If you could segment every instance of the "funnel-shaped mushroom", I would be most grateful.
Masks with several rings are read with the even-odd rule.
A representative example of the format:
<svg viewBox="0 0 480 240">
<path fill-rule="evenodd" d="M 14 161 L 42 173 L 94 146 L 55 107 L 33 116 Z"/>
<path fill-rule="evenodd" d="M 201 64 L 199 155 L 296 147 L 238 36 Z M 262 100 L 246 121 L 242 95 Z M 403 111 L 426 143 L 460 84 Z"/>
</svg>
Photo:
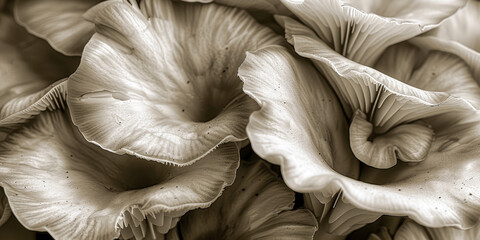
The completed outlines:
<svg viewBox="0 0 480 240">
<path fill-rule="evenodd" d="M 283 178 L 289 187 L 298 192 L 313 193 L 314 198 L 308 199 L 313 205 L 317 201 L 326 204 L 336 205 L 333 211 L 339 211 L 326 216 L 331 223 L 342 221 L 336 228 L 347 230 L 372 221 L 384 214 L 399 216 L 407 216 L 428 227 L 443 227 L 447 226 L 468 228 L 477 222 L 480 211 L 479 191 L 480 181 L 476 169 L 480 168 L 479 156 L 480 116 L 462 96 L 475 96 L 477 89 L 472 89 L 468 94 L 452 97 L 444 92 L 428 92 L 409 86 L 372 69 L 361 66 L 350 68 L 346 59 L 338 60 L 329 57 L 331 52 L 317 48 L 318 58 L 322 58 L 331 71 L 345 79 L 358 79 L 363 81 L 338 81 L 339 86 L 347 86 L 348 82 L 359 86 L 367 86 L 372 79 L 380 79 L 406 94 L 395 94 L 383 89 L 381 93 L 392 98 L 372 107 L 368 101 L 376 92 L 363 88 L 351 88 L 338 96 L 355 96 L 355 102 L 362 110 L 375 108 L 383 112 L 380 119 L 399 121 L 406 118 L 418 120 L 414 115 L 420 115 L 426 126 L 430 125 L 435 135 L 424 160 L 412 165 L 400 161 L 393 167 L 385 170 L 363 166 L 358 171 L 358 161 L 349 148 L 347 116 L 343 115 L 336 99 L 330 98 L 333 94 L 316 69 L 303 60 L 294 57 L 285 49 L 272 47 L 248 54 L 238 73 L 245 83 L 244 91 L 257 101 L 262 109 L 252 114 L 247 130 L 253 148 L 258 155 L 272 163 L 281 165 Z M 438 90 L 455 92 L 456 80 L 435 86 Z M 393 112 L 387 108 L 399 98 L 403 98 Z M 429 113 L 430 109 L 443 109 L 442 104 L 449 106 L 447 111 Z M 314 210 L 319 218 L 322 214 L 321 207 L 317 206 Z M 403 143 L 404 147 L 411 148 L 410 143 Z M 405 111 L 401 118 L 394 115 Z M 371 73 L 382 78 L 371 78 Z M 474 100 L 478 101 L 478 94 Z"/>
<path fill-rule="evenodd" d="M 96 33 L 86 47 L 79 68 L 68 80 L 68 102 L 73 120 L 87 140 L 113 152 L 121 154 L 127 153 L 151 160 L 179 165 L 188 165 L 203 157 L 224 142 L 240 141 L 246 139 L 245 129 L 250 113 L 257 109 L 256 105 L 242 90 L 242 82 L 237 76 L 237 68 L 245 58 L 245 51 L 281 43 L 282 39 L 267 28 L 259 24 L 244 11 L 214 4 L 195 4 L 169 1 L 158 1 L 144 0 L 138 6 L 119 1 L 104 2 L 91 9 L 86 15 L 96 26 Z"/>
<path fill-rule="evenodd" d="M 121 236 L 126 239 L 133 237 L 140 239 L 148 236 L 154 238 L 165 233 L 176 224 L 180 216 L 191 209 L 207 207 L 220 195 L 225 186 L 232 184 L 239 161 L 238 150 L 234 143 L 223 144 L 195 164 L 185 167 L 177 167 L 137 158 L 129 155 L 118 155 L 104 150 L 97 146 L 86 141 L 71 122 L 70 117 L 64 111 L 43 112 L 17 130 L 9 134 L 5 140 L 0 143 L 0 181 L 8 198 L 13 212 L 20 222 L 29 229 L 39 231 L 48 231 L 54 238 L 71 239 L 110 239 Z"/>
</svg>

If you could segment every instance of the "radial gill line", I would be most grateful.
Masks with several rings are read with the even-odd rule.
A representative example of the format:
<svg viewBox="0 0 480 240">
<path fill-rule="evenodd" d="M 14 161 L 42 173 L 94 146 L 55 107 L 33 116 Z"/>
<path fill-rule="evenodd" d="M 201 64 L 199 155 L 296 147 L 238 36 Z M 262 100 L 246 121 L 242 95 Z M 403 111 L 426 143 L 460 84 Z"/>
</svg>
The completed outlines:
<svg viewBox="0 0 480 240">
<path fill-rule="evenodd" d="M 385 86 L 381 84 L 377 91 L 377 95 L 374 101 L 369 113 L 368 112 L 369 118 L 369 122 L 373 124 L 373 119 L 377 105 L 381 95 L 385 89 Z"/>
<path fill-rule="evenodd" d="M 170 212 L 172 213 L 157 212 L 145 213 L 141 211 L 138 207 L 132 207 L 122 212 L 122 218 L 117 222 L 117 226 L 120 230 L 120 238 L 123 239 L 136 239 L 136 240 L 148 238 L 149 239 L 157 239 L 157 236 L 162 236 L 168 232 L 172 227 L 176 225 L 179 219 L 185 212 L 184 211 Z"/>
<path fill-rule="evenodd" d="M 355 24 L 351 22 L 351 18 L 350 20 L 349 18 L 346 24 L 347 24 L 346 34 L 344 40 L 342 54 L 344 56 L 346 56 L 349 44 L 350 35 L 353 31 L 355 29 L 351 27 Z"/>
</svg>

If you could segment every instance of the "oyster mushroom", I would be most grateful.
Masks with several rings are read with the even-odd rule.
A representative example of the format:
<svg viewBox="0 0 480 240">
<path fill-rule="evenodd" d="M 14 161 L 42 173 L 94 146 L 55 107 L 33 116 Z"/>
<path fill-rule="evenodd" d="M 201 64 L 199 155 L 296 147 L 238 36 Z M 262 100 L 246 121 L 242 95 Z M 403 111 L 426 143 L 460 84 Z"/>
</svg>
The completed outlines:
<svg viewBox="0 0 480 240">
<path fill-rule="evenodd" d="M 425 158 L 434 136 L 434 132 L 430 128 L 429 124 L 413 123 L 420 120 L 450 112 L 473 112 L 480 107 L 480 88 L 475 80 L 472 70 L 461 58 L 451 54 L 435 51 L 424 53 L 414 46 L 401 44 L 390 47 L 380 58 L 374 69 L 349 60 L 333 50 L 315 36 L 314 32 L 291 18 L 281 18 L 286 30 L 287 38 L 295 47 L 296 52 L 305 57 L 312 59 L 316 67 L 325 75 L 338 97 L 347 115 L 351 119 L 350 130 L 350 144 L 356 157 L 367 165 L 378 168 L 388 168 L 394 166 L 397 159 L 407 162 L 419 162 Z M 407 150 L 413 146 L 419 146 L 413 150 Z"/>
<path fill-rule="evenodd" d="M 21 27 L 16 24 L 10 15 L 0 13 L 0 49 L 2 53 L 0 57 L 0 128 L 11 128 L 43 110 L 48 109 L 62 108 L 63 101 L 60 99 L 65 99 L 66 85 L 63 79 L 73 72 L 78 64 L 78 59 L 66 57 L 56 52 L 48 46 L 46 42 L 30 35 Z"/>
<path fill-rule="evenodd" d="M 450 227 L 469 228 L 477 222 L 480 210 L 478 188 L 480 181 L 474 170 L 480 167 L 478 159 L 479 153 L 480 116 L 462 96 L 476 96 L 477 89 L 473 89 L 467 94 L 454 97 L 444 92 L 428 92 L 404 84 L 372 69 L 367 72 L 382 75 L 386 83 L 399 84 L 397 89 L 414 93 L 415 98 L 424 97 L 429 100 L 443 99 L 442 104 L 424 104 L 429 102 L 404 100 L 404 104 L 394 112 L 418 109 L 401 115 L 407 119 L 418 113 L 425 116 L 421 119 L 431 125 L 435 135 L 424 160 L 412 165 L 401 161 L 389 169 L 380 169 L 363 165 L 359 169 L 359 162 L 349 147 L 348 121 L 351 111 L 347 109 L 343 112 L 332 90 L 314 67 L 306 61 L 294 56 L 288 50 L 278 47 L 270 47 L 249 54 L 239 70 L 239 75 L 245 83 L 243 90 L 261 106 L 260 110 L 253 113 L 246 129 L 254 151 L 261 157 L 270 162 L 281 166 L 282 176 L 289 187 L 298 192 L 310 193 L 308 200 L 318 218 L 324 218 L 338 230 L 337 234 L 342 235 L 377 219 L 382 215 L 407 216 L 427 227 Z M 358 85 L 367 84 L 369 79 L 364 65 L 343 72 L 350 63 L 342 58 L 343 65 L 335 65 L 329 55 L 332 50 L 315 49 L 335 74 L 342 73 L 346 76 L 359 77 Z M 356 96 L 357 106 L 366 106 L 358 103 L 370 92 L 364 90 L 350 96 Z M 451 100 L 448 110 L 430 114 L 431 109 L 440 108 Z M 455 87 L 458 82 L 452 81 L 440 86 L 442 91 L 448 91 L 449 86 Z M 343 86 L 354 81 L 337 81 Z M 401 119 L 394 117 L 395 122 Z M 401 97 L 409 96 L 403 93 Z"/>
<path fill-rule="evenodd" d="M 266 238 L 273 239 L 312 239 L 317 226 L 314 216 L 306 209 L 292 210 L 294 203 L 294 192 L 287 188 L 264 164 L 260 158 L 256 157 L 249 162 L 243 160 L 237 173 L 237 179 L 233 185 L 227 188 L 220 198 L 208 208 L 190 211 L 180 221 L 177 229 L 167 235 L 166 239 L 175 239 L 175 235 L 181 235 L 183 240 L 198 239 L 262 239 Z"/>
<path fill-rule="evenodd" d="M 188 165 L 203 157 L 222 143 L 243 141 L 247 138 L 245 129 L 250 113 L 257 109 L 256 105 L 242 90 L 242 82 L 237 76 L 237 68 L 245 58 L 245 51 L 283 43 L 282 39 L 267 28 L 259 24 L 244 11 L 214 4 L 195 4 L 170 1 L 156 1 L 144 0 L 139 6 L 120 1 L 103 2 L 88 11 L 86 17 L 96 25 L 96 33 L 86 47 L 79 68 L 68 80 L 68 102 L 73 120 L 87 140 L 115 153 L 135 155 L 142 158 L 179 165 Z M 126 135 L 126 130 L 132 134 Z"/>
<path fill-rule="evenodd" d="M 176 224 L 180 216 L 189 210 L 209 206 L 221 193 L 225 186 L 232 184 L 239 161 L 238 148 L 232 143 L 222 145 L 197 163 L 187 167 L 175 167 L 141 159 L 128 155 L 116 155 L 86 141 L 71 122 L 69 115 L 61 110 L 43 112 L 17 130 L 9 134 L 6 140 L 0 142 L 0 181 L 9 200 L 13 212 L 20 222 L 29 229 L 39 231 L 48 231 L 54 238 L 75 239 L 109 239 L 121 236 L 126 239 L 133 237 L 140 239 L 147 236 L 155 238 L 165 233 Z"/>
<path fill-rule="evenodd" d="M 354 61 L 371 67 L 378 59 L 381 53 L 389 46 L 416 36 L 437 26 L 445 19 L 452 15 L 466 4 L 466 0 L 428 1 L 413 0 L 407 1 L 389 1 L 367 0 L 354 1 L 350 0 L 327 0 L 323 1 L 307 0 L 282 0 L 283 4 L 305 24 L 313 30 L 320 39 L 337 52 Z"/>
</svg>

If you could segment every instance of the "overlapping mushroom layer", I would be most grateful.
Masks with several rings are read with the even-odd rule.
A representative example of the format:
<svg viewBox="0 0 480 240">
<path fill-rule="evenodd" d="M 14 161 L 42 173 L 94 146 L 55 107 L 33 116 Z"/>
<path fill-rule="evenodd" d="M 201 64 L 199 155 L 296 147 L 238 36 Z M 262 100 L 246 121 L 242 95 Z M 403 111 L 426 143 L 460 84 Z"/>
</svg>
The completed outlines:
<svg viewBox="0 0 480 240">
<path fill-rule="evenodd" d="M 295 13 L 306 26 L 288 17 L 277 17 L 286 30 L 286 37 L 300 55 L 312 59 L 315 65 L 325 76 L 333 88 L 350 120 L 350 144 L 354 154 L 363 163 L 376 168 L 389 168 L 395 165 L 398 159 L 407 162 L 418 162 L 425 159 L 435 134 L 429 125 L 419 120 L 451 111 L 472 111 L 480 106 L 478 99 L 480 89 L 476 81 L 477 69 L 472 66 L 474 61 L 462 55 L 458 57 L 444 53 L 434 52 L 425 53 L 409 45 L 398 45 L 381 54 L 387 47 L 400 41 L 409 34 L 418 35 L 415 27 L 431 28 L 453 13 L 465 3 L 457 2 L 443 2 L 428 14 L 421 15 L 416 12 L 427 6 L 427 2 L 395 2 L 387 5 L 377 1 L 361 1 L 355 2 L 327 1 L 320 3 L 309 1 L 284 1 L 287 7 Z M 336 14 L 314 15 L 312 11 L 324 11 L 331 8 Z M 388 75 L 383 74 L 367 66 L 372 66 Z M 399 7 L 402 11 L 392 11 L 393 7 Z M 348 40 L 353 41 L 350 46 Z M 344 11 L 343 15 L 338 12 Z"/>
<path fill-rule="evenodd" d="M 191 211 L 183 217 L 179 223 L 178 232 L 170 233 L 167 239 L 175 239 L 173 235 L 180 234 L 184 240 L 197 239 L 286 239 L 312 239 L 317 226 L 315 218 L 308 210 L 302 209 L 292 210 L 294 203 L 294 193 L 285 186 L 264 164 L 258 157 L 251 162 L 242 162 L 237 174 L 237 178 L 234 184 L 226 189 L 222 195 L 210 208 Z"/>
<path fill-rule="evenodd" d="M 426 34 L 429 35 L 438 36 L 439 38 L 453 40 L 462 44 L 476 51 L 480 51 L 480 43 L 477 41 L 480 36 L 480 31 L 476 24 L 480 19 L 480 2 L 473 0 L 468 0 L 466 6 L 460 10 L 456 14 L 449 18 L 445 21 L 437 28 Z"/>
<path fill-rule="evenodd" d="M 333 0 L 318 1 L 314 0 L 282 0 L 283 4 L 297 16 L 302 22 L 315 31 L 319 38 L 337 52 L 356 62 L 370 66 L 376 63 L 377 59 L 387 47 L 399 42 L 409 39 L 435 27 L 445 19 L 453 14 L 466 4 L 466 0 L 456 1 L 452 0 L 442 1 L 423 1 L 419 0 L 395 1 L 361 0 L 357 1 Z"/>
<path fill-rule="evenodd" d="M 178 2 L 145 0 L 138 6 L 119 1 L 104 2 L 91 9 L 85 16 L 95 24 L 97 32 L 86 47 L 78 70 L 68 80 L 68 100 L 73 120 L 87 140 L 95 143 L 113 152 L 131 154 L 147 159 L 179 165 L 188 165 L 204 156 L 223 142 L 246 140 L 245 128 L 250 113 L 257 108 L 256 104 L 242 92 L 242 83 L 236 75 L 238 67 L 245 57 L 245 51 L 281 43 L 282 39 L 267 28 L 255 22 L 247 13 L 237 9 L 211 4 L 190 4 Z"/>
<path fill-rule="evenodd" d="M 80 56 L 85 46 L 94 33 L 95 29 L 94 24 L 84 19 L 83 15 L 92 7 L 105 0 L 15 0 L 14 8 L 14 12 L 17 22 L 26 28 L 31 33 L 48 41 L 53 48 L 62 53 L 71 56 Z M 263 24 L 265 20 L 269 21 L 273 19 L 271 14 L 290 14 L 289 10 L 278 0 L 245 0 L 241 1 L 223 0 L 182 0 L 185 2 L 196 2 L 209 3 L 213 2 L 239 8 L 246 9 Z"/>
<path fill-rule="evenodd" d="M 336 93 L 347 115 L 351 119 L 350 132 L 350 143 L 355 156 L 367 165 L 379 168 L 389 168 L 396 164 L 397 159 L 409 162 L 418 162 L 424 160 L 433 139 L 434 134 L 429 125 L 417 121 L 427 118 L 449 112 L 472 112 L 479 107 L 480 88 L 475 80 L 472 69 L 460 58 L 450 54 L 433 51 L 425 53 L 410 45 L 400 44 L 390 48 L 383 54 L 374 69 L 349 60 L 329 48 L 326 44 L 316 37 L 314 32 L 303 25 L 289 18 L 279 18 L 286 29 L 287 39 L 294 45 L 297 52 L 301 55 L 312 59 L 317 68 L 324 74 Z M 412 146 L 421 146 L 414 152 L 408 150 Z"/>
<path fill-rule="evenodd" d="M 30 229 L 47 231 L 57 238 L 164 238 L 217 238 L 311 238 L 317 226 L 308 210 L 292 210 L 294 197 L 260 162 L 241 167 L 238 180 L 219 197 L 225 186 L 232 184 L 238 164 L 238 149 L 234 143 L 246 140 L 245 126 L 255 152 L 272 163 L 280 165 L 284 180 L 293 190 L 305 193 L 305 204 L 317 217 L 321 229 L 337 235 L 344 235 L 386 214 L 409 217 L 425 226 L 407 220 L 401 227 L 394 239 L 408 239 L 412 236 L 453 236 L 458 231 L 451 228 L 432 230 L 427 227 L 449 227 L 468 228 L 478 222 L 480 213 L 480 180 L 474 170 L 479 168 L 480 144 L 480 54 L 474 51 L 478 46 L 469 38 L 458 38 L 465 46 L 446 39 L 444 32 L 472 16 L 465 9 L 457 17 L 444 22 L 439 30 L 401 44 L 396 44 L 435 27 L 465 4 L 465 0 L 426 1 L 322 0 L 240 1 L 220 0 L 104 1 L 84 14 L 90 23 L 80 20 L 83 12 L 100 1 L 22 0 L 15 3 L 16 18 L 30 31 L 47 40 L 56 49 L 68 55 L 79 55 L 95 30 L 95 35 L 86 46 L 80 67 L 67 81 L 59 79 L 65 71 L 22 71 L 37 68 L 53 69 L 48 63 L 24 58 L 23 46 L 0 34 L 0 47 L 8 58 L 0 58 L 0 72 L 7 82 L 0 82 L 0 181 L 19 220 Z M 210 2 L 296 16 L 301 22 L 288 17 L 275 17 L 286 30 L 286 37 L 300 57 L 288 48 L 282 47 L 283 40 L 243 11 Z M 383 229 L 376 237 L 390 239 L 393 235 Z M 474 240 L 478 230 L 461 232 Z M 10 22 L 1 15 L 0 30 Z M 187 211 L 212 205 L 209 209 L 192 211 L 179 220 Z M 5 59 L 14 60 L 13 70 Z M 68 107 L 64 104 L 68 89 Z M 14 125 L 19 129 L 2 129 Z"/>
<path fill-rule="evenodd" d="M 442 111 L 429 115 L 428 110 L 437 107 L 441 109 L 441 105 L 418 104 L 421 108 L 408 108 L 403 105 L 390 113 L 393 117 L 401 111 L 407 111 L 401 116 L 409 118 L 416 114 L 424 115 L 423 121 L 431 125 L 435 136 L 424 160 L 412 166 L 399 161 L 394 167 L 384 170 L 364 166 L 358 171 L 358 161 L 353 155 L 348 143 L 348 126 L 345 122 L 348 116 L 343 115 L 334 104 L 322 104 L 332 94 L 315 68 L 308 66 L 308 62 L 293 57 L 285 49 L 272 47 L 249 54 L 240 69 L 239 74 L 245 83 L 244 91 L 254 98 L 262 108 L 257 112 L 253 113 L 247 131 L 254 150 L 263 158 L 282 167 L 282 173 L 287 184 L 296 191 L 314 193 L 315 199 L 323 203 L 332 203 L 332 196 L 338 196 L 335 207 L 329 215 L 330 220 L 343 222 L 348 225 L 339 229 L 352 231 L 352 226 L 359 227 L 358 223 L 368 223 L 364 220 L 373 221 L 383 214 L 406 215 L 428 227 L 455 226 L 465 228 L 477 222 L 480 210 L 478 190 L 480 180 L 472 170 L 478 168 L 478 137 L 480 133 L 479 123 L 480 117 L 467 100 L 449 96 L 448 94 L 423 91 L 391 79 L 372 69 L 367 71 L 383 78 L 397 85 L 401 90 L 416 93 L 416 97 L 431 96 L 430 100 L 440 96 L 452 101 L 448 111 Z M 337 64 L 324 64 L 333 68 L 328 76 L 343 86 L 355 78 L 369 80 L 362 72 L 366 68 L 359 66 L 352 69 L 342 76 Z M 335 60 L 327 50 L 322 51 L 323 55 L 317 55 L 329 63 Z M 357 104 L 369 91 L 358 92 L 352 91 L 350 96 L 357 97 Z M 442 91 L 456 83 L 452 81 L 438 86 Z M 467 96 L 473 96 L 478 100 L 477 89 L 471 89 Z M 348 60 L 343 59 L 343 66 L 348 66 Z M 346 96 L 348 92 L 338 91 Z M 383 115 L 387 114 L 392 110 L 386 110 Z M 360 81 L 358 85 L 369 83 Z M 349 175 L 345 168 L 353 173 Z M 409 103 L 409 99 L 401 103 Z M 344 168 L 337 168 L 335 164 Z M 305 44 L 301 46 L 313 46 Z"/>
<path fill-rule="evenodd" d="M 189 210 L 210 205 L 220 194 L 225 186 L 232 184 L 239 159 L 237 147 L 232 143 L 221 146 L 198 162 L 188 167 L 175 167 L 141 159 L 127 155 L 122 156 L 108 152 L 93 144 L 87 142 L 73 125 L 67 113 L 58 110 L 53 112 L 43 112 L 20 129 L 10 134 L 5 141 L 0 142 L 0 179 L 7 195 L 13 211 L 21 223 L 30 229 L 40 231 L 48 231 L 53 237 L 69 239 L 110 239 L 121 235 L 126 238 L 134 236 L 138 239 L 147 236 L 158 236 L 174 226 L 179 217 Z"/>
<path fill-rule="evenodd" d="M 61 100 L 66 92 L 66 85 L 62 79 L 72 73 L 78 64 L 78 59 L 65 57 L 51 49 L 46 42 L 30 35 L 13 21 L 12 17 L 4 13 L 0 13 L 0 50 L 2 54 L 0 58 L 0 128 L 10 128 L 15 125 L 22 122 L 43 110 L 48 109 L 62 108 L 63 101 Z"/>
<path fill-rule="evenodd" d="M 83 19 L 84 12 L 103 0 L 15 0 L 14 13 L 18 22 L 30 32 L 48 41 L 52 47 L 58 51 L 67 55 L 71 55 L 80 56 L 84 47 L 94 32 L 93 24 Z"/>
<path fill-rule="evenodd" d="M 437 28 L 419 37 L 410 40 L 409 42 L 415 44 L 424 50 L 439 50 L 457 55 L 465 61 L 473 71 L 477 82 L 480 83 L 480 64 L 477 63 L 480 61 L 480 46 L 477 40 L 480 35 L 479 28 L 474 26 L 480 19 L 480 3 L 477 1 L 469 0 L 466 6 L 453 16 L 445 21 Z"/>
</svg>

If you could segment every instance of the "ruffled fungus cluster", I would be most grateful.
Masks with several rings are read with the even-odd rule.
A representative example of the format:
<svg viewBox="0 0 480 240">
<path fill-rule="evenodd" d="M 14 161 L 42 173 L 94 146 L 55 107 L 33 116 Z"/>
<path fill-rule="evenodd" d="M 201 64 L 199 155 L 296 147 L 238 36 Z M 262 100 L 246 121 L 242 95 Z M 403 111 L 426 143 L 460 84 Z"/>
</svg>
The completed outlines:
<svg viewBox="0 0 480 240">
<path fill-rule="evenodd" d="M 472 0 L 410 0 L 406 1 L 348 0 L 87 0 L 0 0 L 0 186 L 0 227 L 13 215 L 27 230 L 48 232 L 55 239 L 317 239 L 477 239 L 480 233 L 480 179 L 477 173 L 480 168 L 480 60 L 479 31 L 475 24 L 479 21 L 480 3 Z"/>
</svg>

